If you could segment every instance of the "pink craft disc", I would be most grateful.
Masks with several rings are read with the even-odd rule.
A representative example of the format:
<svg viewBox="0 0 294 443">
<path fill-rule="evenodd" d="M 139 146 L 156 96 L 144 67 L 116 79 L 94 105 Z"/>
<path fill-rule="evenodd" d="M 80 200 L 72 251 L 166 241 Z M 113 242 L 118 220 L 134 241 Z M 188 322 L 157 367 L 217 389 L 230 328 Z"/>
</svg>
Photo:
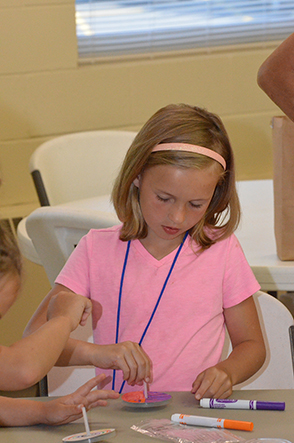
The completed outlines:
<svg viewBox="0 0 294 443">
<path fill-rule="evenodd" d="M 105 437 L 109 434 L 115 432 L 115 429 L 111 428 L 112 429 L 103 429 L 90 431 L 90 435 L 89 435 L 85 432 L 80 433 L 71 435 L 68 436 L 63 438 L 63 442 L 89 442 L 93 443 Z"/>
<path fill-rule="evenodd" d="M 159 392 L 148 392 L 148 398 L 145 398 L 143 391 L 136 391 L 132 392 L 126 393 L 122 395 L 122 400 L 130 406 L 141 407 L 152 407 L 161 406 L 166 404 L 171 400 L 171 395 L 165 393 Z"/>
</svg>

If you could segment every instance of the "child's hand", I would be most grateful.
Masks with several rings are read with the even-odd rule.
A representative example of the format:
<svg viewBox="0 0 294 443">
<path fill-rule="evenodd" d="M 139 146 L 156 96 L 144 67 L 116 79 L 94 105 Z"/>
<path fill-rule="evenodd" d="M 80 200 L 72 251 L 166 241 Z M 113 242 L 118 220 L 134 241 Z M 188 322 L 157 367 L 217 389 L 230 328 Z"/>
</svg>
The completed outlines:
<svg viewBox="0 0 294 443">
<path fill-rule="evenodd" d="M 59 425 L 71 422 L 82 417 L 82 406 L 85 406 L 87 410 L 99 406 L 106 406 L 107 402 L 106 399 L 115 399 L 119 398 L 119 394 L 111 390 L 100 390 L 111 381 L 111 377 L 107 377 L 103 374 L 100 375 L 91 379 L 73 393 L 55 400 L 42 403 L 40 403 L 40 407 L 44 407 L 44 419 L 42 423 L 50 425 Z M 99 388 L 92 391 L 96 386 Z"/>
<path fill-rule="evenodd" d="M 199 400 L 202 398 L 225 398 L 229 397 L 232 393 L 232 381 L 228 373 L 224 370 L 216 366 L 209 368 L 199 374 L 193 384 L 191 392 L 194 394 L 196 399 Z"/>
<path fill-rule="evenodd" d="M 62 291 L 52 296 L 48 305 L 47 318 L 49 320 L 55 317 L 61 316 L 69 318 L 70 323 L 71 331 L 75 330 L 80 323 L 83 327 L 92 311 L 92 305 L 91 301 L 87 298 L 72 292 Z"/>
<path fill-rule="evenodd" d="M 103 369 L 119 369 L 123 371 L 123 378 L 129 385 L 142 384 L 144 380 L 148 383 L 151 383 L 153 379 L 152 366 L 152 362 L 141 346 L 137 343 L 128 341 L 111 345 L 101 345 L 96 347 L 96 350 L 90 363 Z"/>
</svg>

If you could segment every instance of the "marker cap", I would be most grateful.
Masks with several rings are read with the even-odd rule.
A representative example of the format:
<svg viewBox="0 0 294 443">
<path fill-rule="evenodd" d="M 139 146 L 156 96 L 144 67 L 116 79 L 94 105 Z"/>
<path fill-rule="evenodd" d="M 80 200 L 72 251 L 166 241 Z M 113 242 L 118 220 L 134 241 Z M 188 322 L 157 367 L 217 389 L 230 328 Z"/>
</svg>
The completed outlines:
<svg viewBox="0 0 294 443">
<path fill-rule="evenodd" d="M 224 428 L 231 429 L 243 430 L 248 431 L 252 431 L 254 427 L 254 425 L 252 422 L 248 422 L 235 420 L 231 420 L 225 419 L 224 422 Z"/>
<path fill-rule="evenodd" d="M 200 400 L 200 406 L 205 408 L 209 408 L 210 406 L 210 398 L 203 398 L 201 399 Z"/>
<path fill-rule="evenodd" d="M 200 402 L 200 406 L 202 406 L 204 408 L 209 408 L 210 400 L 210 398 L 201 398 Z"/>
<path fill-rule="evenodd" d="M 285 410 L 285 402 L 266 402 L 256 401 L 256 409 L 259 410 Z"/>
</svg>

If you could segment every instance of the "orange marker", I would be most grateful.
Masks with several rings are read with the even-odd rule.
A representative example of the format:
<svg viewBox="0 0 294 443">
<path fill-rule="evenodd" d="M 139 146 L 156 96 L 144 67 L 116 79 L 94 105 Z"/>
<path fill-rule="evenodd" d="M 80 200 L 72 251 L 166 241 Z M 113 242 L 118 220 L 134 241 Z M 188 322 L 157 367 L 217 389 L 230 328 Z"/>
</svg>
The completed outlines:
<svg viewBox="0 0 294 443">
<path fill-rule="evenodd" d="M 235 420 L 232 420 L 217 418 L 206 417 L 190 415 L 178 414 L 173 414 L 171 418 L 172 421 L 182 424 L 189 425 L 220 428 L 233 429 L 248 431 L 252 431 L 254 426 L 252 422 L 248 422 Z"/>
</svg>

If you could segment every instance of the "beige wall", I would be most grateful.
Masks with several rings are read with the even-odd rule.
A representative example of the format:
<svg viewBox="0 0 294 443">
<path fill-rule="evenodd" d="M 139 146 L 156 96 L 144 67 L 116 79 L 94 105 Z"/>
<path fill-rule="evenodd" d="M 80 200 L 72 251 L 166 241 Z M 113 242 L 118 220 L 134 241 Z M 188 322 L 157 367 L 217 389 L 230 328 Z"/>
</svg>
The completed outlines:
<svg viewBox="0 0 294 443">
<path fill-rule="evenodd" d="M 272 172 L 270 117 L 278 111 L 256 84 L 257 69 L 272 48 L 238 49 L 222 52 L 160 57 L 141 60 L 124 61 L 78 66 L 77 45 L 75 33 L 75 15 L 74 0 L 0 0 L 0 161 L 4 183 L 0 190 L 1 205 L 6 206 L 36 202 L 36 196 L 27 167 L 29 158 L 36 146 L 49 137 L 69 132 L 105 128 L 138 129 L 151 114 L 160 107 L 172 102 L 186 102 L 200 105 L 220 114 L 227 126 L 236 153 L 238 177 L 242 179 L 270 177 Z"/>
<path fill-rule="evenodd" d="M 227 127 L 236 154 L 237 174 L 238 179 L 260 179 L 272 177 L 272 162 L 270 120 L 273 114 L 282 114 L 256 85 L 257 69 L 275 45 L 225 49 L 224 51 L 195 53 L 140 59 L 113 61 L 79 66 L 77 56 L 77 45 L 75 33 L 75 11 L 74 0 L 0 0 L 0 161 L 3 184 L 0 190 L 0 211 L 4 214 L 24 215 L 37 205 L 37 199 L 28 170 L 28 161 L 35 148 L 46 139 L 67 132 L 110 128 L 138 130 L 148 117 L 160 107 L 172 102 L 185 102 L 202 106 L 221 115 Z M 11 341 L 21 335 L 21 330 L 36 306 L 48 289 L 48 283 L 42 269 L 36 265 L 25 266 L 32 284 L 26 284 L 20 300 L 7 320 L 1 320 L 0 339 Z M 17 319 L 20 311 L 22 315 L 22 320 Z M 6 331 L 11 327 L 14 332 Z"/>
</svg>

